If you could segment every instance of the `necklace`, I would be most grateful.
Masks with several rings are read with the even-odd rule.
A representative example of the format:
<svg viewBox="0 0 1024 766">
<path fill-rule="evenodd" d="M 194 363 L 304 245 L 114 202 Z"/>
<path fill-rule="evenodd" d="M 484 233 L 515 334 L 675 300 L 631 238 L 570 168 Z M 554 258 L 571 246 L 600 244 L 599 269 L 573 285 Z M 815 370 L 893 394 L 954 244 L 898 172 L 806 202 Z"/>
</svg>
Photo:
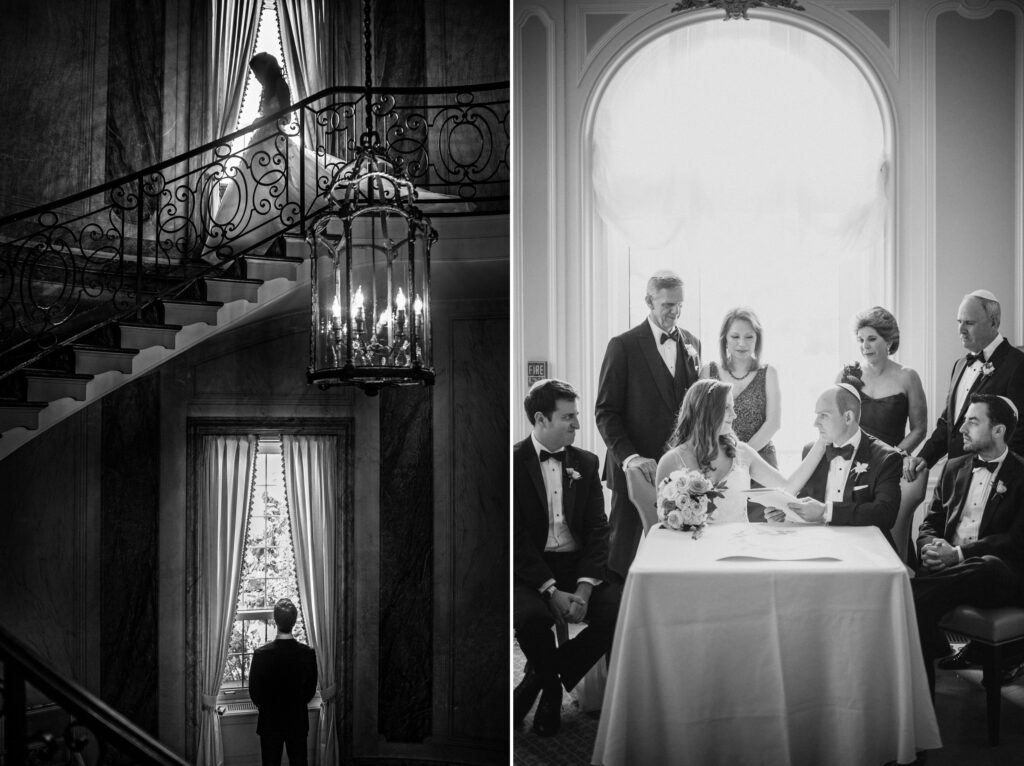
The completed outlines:
<svg viewBox="0 0 1024 766">
<path fill-rule="evenodd" d="M 743 380 L 749 376 L 754 370 L 754 367 L 749 368 L 746 373 L 739 377 L 734 375 L 729 364 L 724 365 L 726 370 L 733 379 L 739 381 Z"/>
</svg>

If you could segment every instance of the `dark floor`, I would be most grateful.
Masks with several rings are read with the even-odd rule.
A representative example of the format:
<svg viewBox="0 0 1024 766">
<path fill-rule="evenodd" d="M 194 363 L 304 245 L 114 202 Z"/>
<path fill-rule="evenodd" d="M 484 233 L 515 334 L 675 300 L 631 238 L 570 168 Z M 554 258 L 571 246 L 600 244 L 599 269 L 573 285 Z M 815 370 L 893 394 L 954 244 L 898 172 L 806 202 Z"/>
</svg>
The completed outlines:
<svg viewBox="0 0 1024 766">
<path fill-rule="evenodd" d="M 1003 689 L 1001 744 L 994 748 L 987 744 L 985 694 L 981 684 L 981 670 L 949 671 L 939 670 L 936 679 L 936 712 L 944 747 L 928 752 L 925 760 L 926 766 L 1024 766 L 1024 675 Z M 599 720 L 599 714 L 582 712 L 573 696 L 565 693 L 563 700 L 561 732 L 555 737 L 541 738 L 531 732 L 532 711 L 522 723 L 513 727 L 514 764 L 525 766 L 586 766 L 590 763 Z M 523 676 L 525 660 L 517 644 L 513 643 L 513 684 L 517 684 Z"/>
</svg>

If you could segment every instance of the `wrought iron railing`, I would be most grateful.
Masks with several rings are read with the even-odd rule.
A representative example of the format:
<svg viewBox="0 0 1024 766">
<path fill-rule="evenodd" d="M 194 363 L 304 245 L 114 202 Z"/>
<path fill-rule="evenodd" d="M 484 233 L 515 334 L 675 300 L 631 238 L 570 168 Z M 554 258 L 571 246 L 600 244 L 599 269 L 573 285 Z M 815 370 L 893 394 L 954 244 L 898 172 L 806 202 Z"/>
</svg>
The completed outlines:
<svg viewBox="0 0 1024 766">
<path fill-rule="evenodd" d="M 200 297 L 200 280 L 214 272 L 227 271 L 242 254 L 264 248 L 284 232 L 304 234 L 306 221 L 327 206 L 323 194 L 364 134 L 365 99 L 370 98 L 374 133 L 418 188 L 451 197 L 419 203 L 429 215 L 507 213 L 509 194 L 509 97 L 507 83 L 435 89 L 332 87 L 236 132 L 134 174 L 31 210 L 0 218 L 0 396 L 13 373 L 29 366 L 60 368 L 67 364 L 69 345 L 104 337 L 104 328 L 128 318 L 158 321 L 160 299 Z"/>
<path fill-rule="evenodd" d="M 96 766 L 114 763 L 152 764 L 158 766 L 186 766 L 186 762 L 115 710 L 86 690 L 55 672 L 36 654 L 4 629 L 0 627 L 0 662 L 4 668 L 0 686 L 0 720 L 3 724 L 3 737 L 0 741 L 0 764 L 16 766 L 39 763 L 75 762 Z M 61 708 L 68 717 L 61 731 L 30 730 L 30 715 L 26 689 L 28 685 Z"/>
</svg>

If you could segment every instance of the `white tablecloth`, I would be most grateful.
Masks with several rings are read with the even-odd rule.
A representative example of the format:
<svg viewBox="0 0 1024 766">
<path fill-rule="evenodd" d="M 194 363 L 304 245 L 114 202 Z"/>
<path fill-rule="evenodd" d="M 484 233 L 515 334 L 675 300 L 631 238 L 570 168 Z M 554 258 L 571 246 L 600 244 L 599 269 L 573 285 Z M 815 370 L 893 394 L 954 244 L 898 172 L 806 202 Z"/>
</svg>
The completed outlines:
<svg viewBox="0 0 1024 766">
<path fill-rule="evenodd" d="M 891 761 L 913 763 L 916 751 L 941 747 L 919 644 L 909 579 L 903 565 L 877 528 L 747 524 L 710 525 L 698 541 L 686 533 L 655 528 L 642 543 L 626 580 L 592 763 L 608 765 L 683 764 L 879 766 Z"/>
</svg>

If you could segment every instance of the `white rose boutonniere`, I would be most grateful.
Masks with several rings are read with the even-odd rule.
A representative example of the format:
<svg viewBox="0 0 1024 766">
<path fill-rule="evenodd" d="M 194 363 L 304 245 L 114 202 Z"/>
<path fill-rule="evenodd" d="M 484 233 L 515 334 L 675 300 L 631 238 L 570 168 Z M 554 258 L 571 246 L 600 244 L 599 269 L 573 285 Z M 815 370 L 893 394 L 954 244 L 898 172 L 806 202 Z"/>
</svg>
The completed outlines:
<svg viewBox="0 0 1024 766">
<path fill-rule="evenodd" d="M 1002 495 L 1006 493 L 1007 489 L 1005 483 L 1000 479 L 995 487 L 996 499 L 999 499 Z"/>
<path fill-rule="evenodd" d="M 868 470 L 868 464 L 865 462 L 858 462 L 854 464 L 852 472 L 854 476 L 858 476 Z"/>
<path fill-rule="evenodd" d="M 989 361 L 984 364 L 981 370 L 982 376 L 986 377 L 992 375 L 994 372 L 994 365 Z"/>
<path fill-rule="evenodd" d="M 569 486 L 571 487 L 574 481 L 581 479 L 581 474 L 577 470 L 570 466 L 565 466 L 565 472 L 569 479 Z"/>
<path fill-rule="evenodd" d="M 690 360 L 695 369 L 700 369 L 700 364 L 699 355 L 696 348 L 691 343 L 686 343 L 684 346 Z"/>
</svg>

